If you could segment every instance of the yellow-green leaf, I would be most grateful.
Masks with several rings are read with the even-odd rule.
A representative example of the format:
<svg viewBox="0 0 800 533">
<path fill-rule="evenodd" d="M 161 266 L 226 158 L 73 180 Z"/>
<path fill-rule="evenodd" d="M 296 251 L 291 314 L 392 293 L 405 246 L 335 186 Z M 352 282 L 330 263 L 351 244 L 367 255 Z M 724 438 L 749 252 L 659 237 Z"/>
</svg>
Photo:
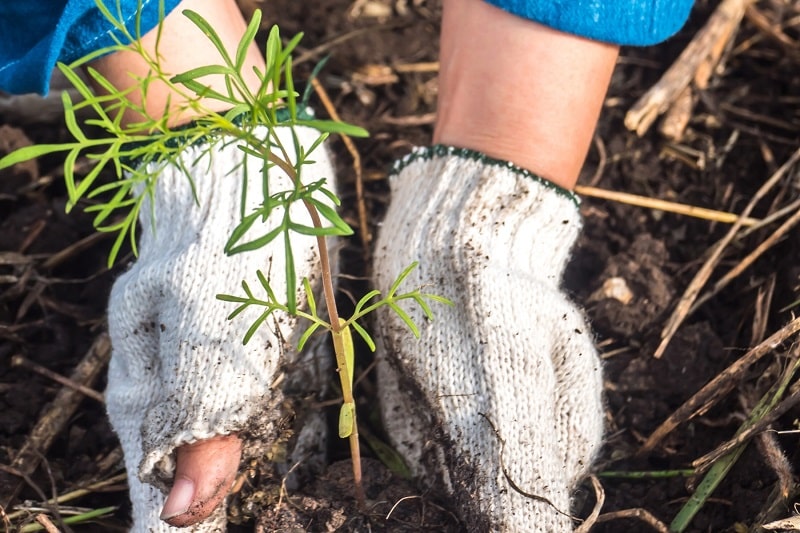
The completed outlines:
<svg viewBox="0 0 800 533">
<path fill-rule="evenodd" d="M 353 402 L 347 402 L 342 404 L 339 417 L 338 432 L 340 438 L 347 438 L 353 433 L 354 427 L 354 421 L 355 407 Z"/>
<path fill-rule="evenodd" d="M 345 325 L 345 320 L 340 318 L 340 324 L 343 326 L 341 332 L 349 381 L 351 388 L 354 380 L 354 348 L 351 331 L 349 326 Z"/>
</svg>

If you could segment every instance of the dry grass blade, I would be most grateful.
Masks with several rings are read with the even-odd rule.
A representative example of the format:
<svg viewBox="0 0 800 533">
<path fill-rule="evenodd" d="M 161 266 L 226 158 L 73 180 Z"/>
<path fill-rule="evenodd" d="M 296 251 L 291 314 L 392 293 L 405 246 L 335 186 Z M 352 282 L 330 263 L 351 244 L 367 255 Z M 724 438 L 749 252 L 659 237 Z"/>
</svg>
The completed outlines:
<svg viewBox="0 0 800 533">
<path fill-rule="evenodd" d="M 642 456 L 651 450 L 668 434 L 680 424 L 694 417 L 702 411 L 706 410 L 724 396 L 749 367 L 772 351 L 800 330 L 800 318 L 796 318 L 756 347 L 752 349 L 718 375 L 676 410 L 650 435 L 637 453 L 637 456 Z"/>
<path fill-rule="evenodd" d="M 752 425 L 740 432 L 732 439 L 719 446 L 714 450 L 692 462 L 692 466 L 696 469 L 697 473 L 701 473 L 710 467 L 716 460 L 730 452 L 735 448 L 768 429 L 771 424 L 778 418 L 800 403 L 800 388 L 798 388 L 773 409 Z"/>
<path fill-rule="evenodd" d="M 755 207 L 772 188 L 783 179 L 788 172 L 800 159 L 800 149 L 797 149 L 792 155 L 757 191 L 742 212 L 739 220 L 733 225 L 725 236 L 714 246 L 711 254 L 690 283 L 668 321 L 661 334 L 662 341 L 654 353 L 654 357 L 658 358 L 662 356 L 672 338 L 689 313 L 700 292 L 707 282 L 726 248 L 743 225 L 742 220 L 749 215 Z"/>
<path fill-rule="evenodd" d="M 747 237 L 751 234 L 785 217 L 790 215 L 800 209 L 800 198 L 766 216 L 758 223 L 741 232 L 737 239 L 742 239 Z"/>
<path fill-rule="evenodd" d="M 27 475 L 31 474 L 40 463 L 41 459 L 51 445 L 55 438 L 63 429 L 85 396 L 71 387 L 63 387 L 40 418 L 12 462 L 11 467 Z M 105 333 L 97 337 L 85 356 L 77 366 L 70 379 L 85 386 L 90 387 L 106 366 L 110 357 L 110 341 Z M 15 499 L 22 485 L 17 479 L 3 484 L 12 488 L 7 494 L 3 494 L 0 506 L 8 508 Z"/>
<path fill-rule="evenodd" d="M 769 530 L 798 531 L 800 531 L 800 516 L 795 516 L 788 518 L 779 520 L 760 526 L 764 529 Z"/>
<path fill-rule="evenodd" d="M 681 533 L 686 530 L 697 514 L 704 506 L 719 485 L 738 461 L 746 447 L 746 442 L 733 449 L 714 463 L 697 487 L 670 524 L 670 531 Z M 798 361 L 796 357 L 792 364 L 776 383 L 766 392 L 752 409 L 744 422 L 736 433 L 741 433 L 769 414 L 773 410 L 785 393 L 798 368 Z"/>
<path fill-rule="evenodd" d="M 742 19 L 746 8 L 753 0 L 723 0 L 704 26 L 675 62 L 665 73 L 659 81 L 632 106 L 625 118 L 625 126 L 641 136 L 646 132 L 660 114 L 665 112 L 697 75 L 700 67 L 713 69 L 717 62 L 709 60 L 714 58 L 718 60 L 722 50 L 733 36 Z"/>
<path fill-rule="evenodd" d="M 59 531 L 46 515 L 40 513 L 36 515 L 36 521 L 44 528 L 47 533 L 59 533 Z"/>
<path fill-rule="evenodd" d="M 605 502 L 605 492 L 602 485 L 596 475 L 592 475 L 588 477 L 595 493 L 595 497 L 596 503 L 590 515 L 585 519 L 583 523 L 574 530 L 574 533 L 589 533 L 596 523 Z"/>
<path fill-rule="evenodd" d="M 772 303 L 776 282 L 776 277 L 774 274 L 770 276 L 768 281 L 760 287 L 757 293 L 754 306 L 752 330 L 750 346 L 754 346 L 760 343 L 766 337 Z"/>
<path fill-rule="evenodd" d="M 708 292 L 698 299 L 689 311 L 690 314 L 721 291 L 732 281 L 741 274 L 769 249 L 782 239 L 792 229 L 800 223 L 800 208 L 793 216 L 788 219 L 765 240 L 719 280 L 715 284 Z"/>
<path fill-rule="evenodd" d="M 434 124 L 436 120 L 437 114 L 436 112 L 431 112 L 418 115 L 412 115 L 397 117 L 386 114 L 381 117 L 381 121 L 384 123 L 404 127 L 413 127 L 425 125 Z"/>
<path fill-rule="evenodd" d="M 643 522 L 659 533 L 669 533 L 668 527 L 661 521 L 645 509 L 639 508 L 628 509 L 606 513 L 598 517 L 597 523 L 609 522 L 614 520 L 625 519 L 637 519 Z"/>
<path fill-rule="evenodd" d="M 761 222 L 757 219 L 746 217 L 741 217 L 733 213 L 714 210 L 627 193 L 608 190 L 594 187 L 577 185 L 574 190 L 578 195 L 614 201 L 620 203 L 689 216 L 702 219 L 731 224 L 735 223 L 741 219 L 742 226 L 753 226 Z"/>
<path fill-rule="evenodd" d="M 65 503 L 76 499 L 124 481 L 127 479 L 127 473 L 122 473 L 101 481 L 88 485 L 84 488 L 78 489 L 59 495 L 57 498 L 46 500 L 45 505 L 56 505 Z M 23 509 L 6 515 L 11 520 L 19 518 L 25 515 L 27 511 Z"/>
<path fill-rule="evenodd" d="M 364 197 L 363 176 L 361 158 L 355 144 L 349 136 L 342 134 L 340 136 L 345 146 L 353 159 L 353 168 L 355 175 L 356 204 L 359 222 L 359 231 L 363 246 L 365 262 L 369 260 L 370 246 L 372 238 L 369 228 Z M 312 77 L 311 82 L 322 103 L 332 120 L 341 121 L 341 120 L 326 91 L 318 79 Z"/>
<path fill-rule="evenodd" d="M 395 72 L 400 73 L 435 73 L 439 71 L 440 65 L 439 61 L 432 61 L 430 62 L 422 62 L 414 63 L 396 64 L 392 67 Z"/>
</svg>

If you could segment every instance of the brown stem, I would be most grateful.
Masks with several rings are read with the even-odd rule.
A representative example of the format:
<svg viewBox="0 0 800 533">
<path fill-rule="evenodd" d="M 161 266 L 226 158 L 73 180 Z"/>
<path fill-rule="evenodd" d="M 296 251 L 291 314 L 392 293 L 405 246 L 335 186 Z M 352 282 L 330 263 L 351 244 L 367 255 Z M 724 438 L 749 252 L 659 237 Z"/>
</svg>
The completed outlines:
<svg viewBox="0 0 800 533">
<path fill-rule="evenodd" d="M 353 431 L 350 435 L 349 438 L 354 480 L 354 488 L 355 496 L 358 508 L 362 513 L 366 511 L 366 503 L 362 480 L 362 474 L 360 456 L 360 447 L 356 416 L 354 409 L 353 427 Z"/>
<path fill-rule="evenodd" d="M 349 442 L 351 453 L 354 481 L 354 488 L 357 504 L 360 511 L 365 511 L 365 497 L 363 489 L 360 456 L 360 446 L 357 425 L 357 417 L 352 388 L 352 379 L 346 361 L 346 350 L 342 332 L 332 332 L 332 335 L 344 403 L 353 405 L 352 412 L 353 419 L 351 432 L 349 435 Z"/>
<path fill-rule="evenodd" d="M 323 235 L 316 236 L 320 257 L 324 298 L 327 306 L 341 384 L 344 402 L 355 404 L 349 380 L 349 372 L 346 366 L 342 343 L 340 339 L 342 329 L 336 304 L 329 257 L 326 240 Z M 356 500 L 359 510 L 363 511 L 366 507 L 362 479 L 362 473 L 360 457 L 360 447 L 356 412 L 354 407 L 353 412 L 353 430 L 349 437 L 349 441 L 354 479 L 354 490 Z M 294 168 L 286 160 L 274 155 L 270 150 L 269 160 L 283 170 L 297 186 L 298 178 Z M 304 199 L 303 202 L 315 228 L 322 228 L 322 223 L 318 211 L 311 203 Z"/>
</svg>

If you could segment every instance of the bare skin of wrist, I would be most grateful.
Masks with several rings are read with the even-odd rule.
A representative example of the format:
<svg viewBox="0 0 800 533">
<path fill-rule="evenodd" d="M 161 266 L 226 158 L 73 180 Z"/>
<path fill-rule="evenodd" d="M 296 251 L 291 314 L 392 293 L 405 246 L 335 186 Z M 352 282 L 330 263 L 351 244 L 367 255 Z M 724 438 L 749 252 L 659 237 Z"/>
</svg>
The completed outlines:
<svg viewBox="0 0 800 533">
<path fill-rule="evenodd" d="M 568 189 L 574 187 L 588 150 L 619 50 L 617 46 L 589 40 L 560 32 L 508 13 L 481 0 L 444 0 L 440 58 L 439 105 L 434 142 L 477 150 L 493 157 L 510 161 Z"/>
<path fill-rule="evenodd" d="M 141 43 L 152 57 L 160 56 L 162 69 L 173 76 L 193 68 L 212 64 L 223 64 L 219 53 L 213 45 L 202 33 L 182 12 L 187 9 L 197 12 L 212 23 L 231 56 L 235 56 L 238 43 L 247 27 L 235 0 L 183 0 L 164 20 L 157 51 L 156 46 L 158 33 L 154 30 L 142 37 Z M 117 89 L 124 90 L 138 85 L 137 79 L 145 78 L 150 70 L 147 64 L 136 52 L 118 52 L 96 60 L 92 66 L 107 78 Z M 187 99 L 171 91 L 166 84 L 154 82 L 149 87 L 144 105 L 149 118 L 159 119 L 169 112 L 168 126 L 173 127 L 187 123 L 200 114 L 198 110 L 186 109 L 179 113 L 175 112 L 186 105 Z M 252 67 L 257 67 L 263 72 L 266 65 L 257 46 L 251 45 L 243 71 L 251 90 L 255 91 L 261 85 L 259 80 Z M 209 76 L 202 79 L 203 83 L 224 94 L 227 90 L 222 76 Z M 207 99 L 202 105 L 209 111 L 223 111 L 231 106 L 226 103 Z M 140 122 L 143 118 L 134 112 L 124 116 L 123 125 Z M 141 104 L 143 99 L 141 92 L 135 91 L 128 97 L 137 104 Z"/>
</svg>

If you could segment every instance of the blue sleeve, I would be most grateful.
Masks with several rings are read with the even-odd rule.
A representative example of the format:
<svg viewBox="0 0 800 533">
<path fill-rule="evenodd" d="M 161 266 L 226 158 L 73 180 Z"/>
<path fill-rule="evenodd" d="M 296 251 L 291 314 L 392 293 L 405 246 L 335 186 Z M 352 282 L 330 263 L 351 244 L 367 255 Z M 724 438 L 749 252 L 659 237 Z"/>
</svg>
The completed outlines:
<svg viewBox="0 0 800 533">
<path fill-rule="evenodd" d="M 0 90 L 19 94 L 31 92 L 47 93 L 51 73 L 57 61 L 70 62 L 91 52 L 113 44 L 115 31 L 96 6 L 95 0 L 60 0 L 10 1 L 2 0 L 0 4 Z M 178 5 L 179 0 L 103 0 L 110 11 L 122 17 L 129 32 L 136 36 L 137 26 L 137 8 L 141 5 L 141 16 L 138 21 L 142 35 L 157 25 L 162 7 L 167 14 Z"/>
<path fill-rule="evenodd" d="M 558 30 L 595 40 L 624 45 L 644 46 L 661 42 L 675 33 L 682 27 L 689 15 L 694 0 L 485 0 L 492 4 L 514 14 L 537 22 Z"/>
</svg>

